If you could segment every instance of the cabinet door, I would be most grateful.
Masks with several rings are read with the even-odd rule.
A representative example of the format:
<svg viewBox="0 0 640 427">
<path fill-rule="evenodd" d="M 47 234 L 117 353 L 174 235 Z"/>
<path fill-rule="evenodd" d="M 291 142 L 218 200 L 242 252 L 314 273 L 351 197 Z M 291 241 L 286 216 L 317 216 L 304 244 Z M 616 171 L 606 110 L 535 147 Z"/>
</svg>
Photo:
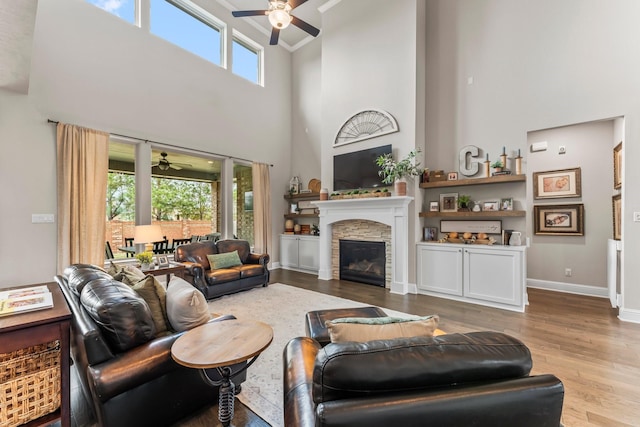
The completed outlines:
<svg viewBox="0 0 640 427">
<path fill-rule="evenodd" d="M 523 272 L 523 252 L 518 251 L 494 250 L 475 248 L 464 248 L 464 297 L 518 306 L 522 305 L 524 283 Z"/>
<path fill-rule="evenodd" d="M 299 237 L 298 244 L 298 267 L 302 269 L 317 271 L 319 270 L 319 239 L 315 237 Z"/>
<path fill-rule="evenodd" d="M 459 247 L 447 247 L 446 245 L 430 246 L 426 246 L 418 245 L 418 288 L 423 290 L 444 293 L 458 296 L 462 296 L 462 249 Z"/>
<path fill-rule="evenodd" d="M 298 240 L 296 236 L 284 235 L 280 235 L 280 262 L 283 267 L 298 267 Z"/>
</svg>

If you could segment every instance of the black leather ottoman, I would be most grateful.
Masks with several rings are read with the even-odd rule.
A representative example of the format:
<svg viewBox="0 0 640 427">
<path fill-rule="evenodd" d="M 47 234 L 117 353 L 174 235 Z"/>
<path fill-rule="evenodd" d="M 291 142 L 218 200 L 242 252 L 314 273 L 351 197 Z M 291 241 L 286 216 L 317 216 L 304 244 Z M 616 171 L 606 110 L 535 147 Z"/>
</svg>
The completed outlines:
<svg viewBox="0 0 640 427">
<path fill-rule="evenodd" d="M 386 317 L 387 315 L 383 310 L 378 307 L 370 306 L 360 307 L 338 309 L 332 309 L 312 311 L 307 313 L 305 317 L 305 327 L 307 336 L 314 339 L 323 347 L 330 342 L 330 337 L 325 324 L 326 320 L 331 320 L 339 318 L 354 317 L 374 318 L 375 317 Z"/>
</svg>

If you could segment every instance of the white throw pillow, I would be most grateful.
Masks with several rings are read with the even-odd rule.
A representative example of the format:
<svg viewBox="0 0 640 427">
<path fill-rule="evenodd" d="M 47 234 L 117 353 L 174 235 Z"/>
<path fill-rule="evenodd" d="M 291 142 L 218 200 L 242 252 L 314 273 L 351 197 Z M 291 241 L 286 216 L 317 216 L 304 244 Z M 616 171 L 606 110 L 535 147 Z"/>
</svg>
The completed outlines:
<svg viewBox="0 0 640 427">
<path fill-rule="evenodd" d="M 172 328 L 176 331 L 184 331 L 195 327 L 205 323 L 211 318 L 208 308 L 207 302 L 203 294 L 191 284 L 183 279 L 176 276 L 172 276 L 167 287 L 166 300 L 167 317 Z"/>
</svg>

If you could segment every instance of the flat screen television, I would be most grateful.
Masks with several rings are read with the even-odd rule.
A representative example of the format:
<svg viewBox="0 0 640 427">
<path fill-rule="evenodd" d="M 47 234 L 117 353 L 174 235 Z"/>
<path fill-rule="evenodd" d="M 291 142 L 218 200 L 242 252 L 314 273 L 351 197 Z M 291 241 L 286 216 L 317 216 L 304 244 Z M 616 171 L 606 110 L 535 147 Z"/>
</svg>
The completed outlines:
<svg viewBox="0 0 640 427">
<path fill-rule="evenodd" d="M 375 159 L 380 156 L 392 152 L 392 145 L 386 145 L 378 147 L 334 156 L 334 164 L 333 175 L 334 173 L 333 188 L 334 191 L 345 190 L 350 190 L 362 188 L 373 188 L 382 187 L 386 185 L 382 183 L 382 177 L 378 175 L 379 167 L 375 164 Z"/>
</svg>

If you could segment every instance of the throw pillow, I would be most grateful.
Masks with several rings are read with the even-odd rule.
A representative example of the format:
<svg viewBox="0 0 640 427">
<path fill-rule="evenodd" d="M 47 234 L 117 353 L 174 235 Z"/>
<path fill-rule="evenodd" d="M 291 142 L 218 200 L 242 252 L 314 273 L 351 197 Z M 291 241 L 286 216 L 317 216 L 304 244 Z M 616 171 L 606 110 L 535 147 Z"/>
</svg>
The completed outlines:
<svg viewBox="0 0 640 427">
<path fill-rule="evenodd" d="M 118 273 L 114 277 L 114 279 L 121 281 L 129 286 L 133 286 L 142 280 L 146 277 L 145 273 L 137 267 L 130 265 L 124 265 Z"/>
<path fill-rule="evenodd" d="M 171 327 L 176 331 L 184 331 L 195 327 L 205 323 L 211 318 L 208 308 L 207 302 L 203 294 L 188 282 L 181 278 L 173 276 L 168 284 L 166 298 L 167 316 Z"/>
<path fill-rule="evenodd" d="M 156 335 L 165 334 L 168 330 L 168 321 L 166 311 L 166 291 L 163 285 L 159 283 L 157 279 L 152 275 L 148 275 L 143 279 L 132 286 L 132 288 L 137 294 L 145 300 L 150 309 L 153 321 L 156 327 Z"/>
<path fill-rule="evenodd" d="M 235 266 L 242 265 L 237 249 L 236 251 L 225 253 L 215 254 L 211 254 L 207 255 L 210 265 L 212 270 L 216 269 L 227 268 Z"/>
<path fill-rule="evenodd" d="M 423 336 L 433 336 L 435 330 L 439 321 L 438 315 L 432 315 L 428 316 L 415 318 L 380 317 L 372 318 L 345 318 L 330 320 L 325 323 L 328 329 L 330 337 L 332 342 L 346 341 L 365 342 L 375 340 L 382 340 L 406 337 Z"/>
</svg>

